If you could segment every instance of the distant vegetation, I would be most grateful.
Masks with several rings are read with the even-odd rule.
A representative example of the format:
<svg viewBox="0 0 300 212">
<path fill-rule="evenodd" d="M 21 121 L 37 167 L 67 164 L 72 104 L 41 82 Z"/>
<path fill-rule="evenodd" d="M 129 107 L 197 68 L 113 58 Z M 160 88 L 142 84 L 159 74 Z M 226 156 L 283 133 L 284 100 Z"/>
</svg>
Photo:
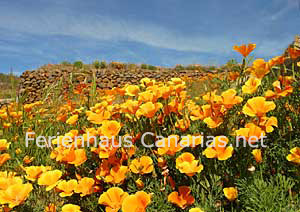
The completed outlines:
<svg viewBox="0 0 300 212">
<path fill-rule="evenodd" d="M 13 74 L 12 73 L 8 74 L 0 73 L 0 99 L 14 98 L 16 95 L 16 89 L 18 85 L 19 81 L 19 78 Z"/>
</svg>

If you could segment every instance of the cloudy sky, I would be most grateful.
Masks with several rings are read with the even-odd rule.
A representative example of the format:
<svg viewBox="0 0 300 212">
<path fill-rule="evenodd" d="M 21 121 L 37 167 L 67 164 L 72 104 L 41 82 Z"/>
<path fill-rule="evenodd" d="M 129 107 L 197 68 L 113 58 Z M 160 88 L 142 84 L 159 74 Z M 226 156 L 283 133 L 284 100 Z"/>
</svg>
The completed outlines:
<svg viewBox="0 0 300 212">
<path fill-rule="evenodd" d="M 80 60 L 89 63 L 96 59 L 110 61 L 118 61 L 136 63 L 145 63 L 166 66 L 172 66 L 176 64 L 190 64 L 194 63 L 207 64 L 222 64 L 232 58 L 240 59 L 239 55 L 231 50 L 234 44 L 250 43 L 256 43 L 257 47 L 254 56 L 268 58 L 280 54 L 293 39 L 295 34 L 300 34 L 300 0 L 184 0 L 61 0 L 0 0 L 0 72 L 7 72 L 12 69 L 16 74 L 28 69 L 34 69 L 41 65 L 49 63 L 58 63 L 65 60 L 71 61 Z"/>
</svg>

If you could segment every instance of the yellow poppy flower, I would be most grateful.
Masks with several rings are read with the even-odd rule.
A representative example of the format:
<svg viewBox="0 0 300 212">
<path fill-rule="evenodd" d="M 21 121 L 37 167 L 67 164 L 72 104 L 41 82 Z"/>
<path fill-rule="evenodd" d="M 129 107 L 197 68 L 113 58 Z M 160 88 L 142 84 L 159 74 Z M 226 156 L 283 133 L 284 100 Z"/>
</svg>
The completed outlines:
<svg viewBox="0 0 300 212">
<path fill-rule="evenodd" d="M 290 150 L 291 154 L 290 154 L 286 157 L 288 161 L 298 164 L 300 164 L 300 148 L 298 147 L 296 147 Z"/>
<path fill-rule="evenodd" d="M 224 188 L 223 191 L 226 198 L 230 201 L 234 201 L 238 196 L 238 192 L 236 188 L 232 187 L 227 187 L 229 188 Z"/>
<path fill-rule="evenodd" d="M 60 181 L 57 185 L 56 188 L 60 190 L 61 191 L 59 195 L 62 197 L 65 197 L 72 196 L 73 192 L 77 185 L 77 181 L 74 179 L 68 181 L 64 180 Z"/>
<path fill-rule="evenodd" d="M 81 198 L 82 197 L 93 193 L 93 188 L 95 181 L 93 178 L 89 178 L 85 177 L 79 180 L 77 185 L 74 190 L 76 193 L 80 193 Z"/>
<path fill-rule="evenodd" d="M 262 154 L 260 149 L 254 149 L 253 151 L 252 149 L 252 154 L 254 157 L 257 163 L 261 163 L 262 161 Z"/>
<path fill-rule="evenodd" d="M 32 190 L 33 188 L 32 184 L 28 183 L 26 184 L 15 184 L 10 186 L 4 191 L 0 192 L 0 204 L 8 204 L 9 207 L 12 208 L 21 204 L 28 198 L 29 194 Z"/>
<path fill-rule="evenodd" d="M 62 212 L 83 212 L 80 210 L 80 206 L 71 204 L 67 204 L 62 207 Z"/>
<path fill-rule="evenodd" d="M 254 97 L 250 99 L 249 99 L 245 105 L 243 107 L 243 113 L 247 115 L 252 117 L 256 116 L 261 117 L 265 115 L 268 112 L 275 109 L 276 107 L 275 103 L 272 101 L 266 101 L 264 97 Z"/>
<path fill-rule="evenodd" d="M 193 154 L 187 152 L 182 154 L 176 159 L 176 167 L 181 173 L 185 173 L 188 176 L 192 176 L 196 174 L 196 173 L 200 173 L 203 169 L 203 165 L 201 164 L 199 164 L 199 160 L 195 160 L 195 158 Z"/>
<path fill-rule="evenodd" d="M 245 94 L 251 94 L 255 93 L 257 89 L 261 84 L 261 80 L 253 77 L 252 76 L 249 80 L 248 78 L 248 81 L 246 81 L 245 85 L 242 86 L 242 92 Z"/>
<path fill-rule="evenodd" d="M 216 158 L 219 160 L 226 160 L 232 156 L 233 152 L 233 147 L 231 146 L 226 147 L 226 145 L 228 142 L 228 138 L 224 136 L 217 136 L 211 144 L 204 150 L 203 155 L 204 155 L 208 158 Z"/>
<path fill-rule="evenodd" d="M 138 174 L 147 174 L 152 172 L 154 168 L 152 158 L 148 156 L 143 156 L 140 158 L 136 158 L 131 162 L 129 167 L 132 172 Z"/>
<path fill-rule="evenodd" d="M 143 191 L 139 191 L 134 194 L 135 195 L 130 195 L 125 198 L 122 204 L 122 211 L 125 212 L 145 212 L 147 207 L 151 202 L 151 194 L 147 194 L 147 193 Z"/>
<path fill-rule="evenodd" d="M 106 192 L 102 193 L 98 201 L 98 204 L 107 206 L 106 207 L 106 211 L 118 211 L 122 206 L 122 204 L 124 200 L 128 195 L 128 193 L 123 191 L 121 188 L 117 187 L 111 187 L 113 188 L 109 188 Z"/>
<path fill-rule="evenodd" d="M 52 171 L 48 171 L 43 173 L 38 180 L 38 184 L 46 186 L 46 191 L 48 191 L 52 189 L 57 185 L 58 181 L 61 177 L 62 176 L 62 172 L 59 170 L 54 170 Z"/>
<path fill-rule="evenodd" d="M 78 115 L 74 115 L 70 117 L 66 122 L 66 123 L 71 125 L 75 125 L 78 119 Z"/>
</svg>

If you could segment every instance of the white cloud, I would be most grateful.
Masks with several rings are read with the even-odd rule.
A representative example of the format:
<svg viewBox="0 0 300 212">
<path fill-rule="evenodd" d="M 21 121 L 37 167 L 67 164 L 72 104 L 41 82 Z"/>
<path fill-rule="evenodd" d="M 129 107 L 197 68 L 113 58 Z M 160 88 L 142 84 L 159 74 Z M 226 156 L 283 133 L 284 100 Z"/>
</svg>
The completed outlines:
<svg viewBox="0 0 300 212">
<path fill-rule="evenodd" d="M 223 34 L 212 36 L 204 36 L 200 34 L 192 34 L 179 32 L 156 24 L 136 21 L 117 20 L 109 17 L 102 16 L 73 14 L 60 8 L 53 8 L 40 11 L 36 11 L 33 13 L 26 13 L 17 10 L 9 11 L 0 6 L 0 27 L 8 29 L 11 32 L 40 35 L 61 35 L 72 36 L 87 39 L 94 39 L 104 41 L 131 41 L 138 42 L 160 48 L 166 48 L 181 51 L 191 51 L 205 53 L 227 54 L 232 52 L 232 45 L 235 45 L 238 37 L 234 40 L 230 37 Z M 279 41 L 270 40 L 262 43 L 259 52 L 265 55 L 272 55 L 286 44 Z M 251 41 L 251 38 L 242 38 Z M 290 3 L 296 0 L 289 0 Z"/>
<path fill-rule="evenodd" d="M 295 8 L 300 10 L 300 0 L 280 0 L 278 3 L 281 5 L 280 9 L 270 16 L 270 19 L 273 21 L 275 21 L 285 15 L 292 10 L 296 9 Z"/>
</svg>

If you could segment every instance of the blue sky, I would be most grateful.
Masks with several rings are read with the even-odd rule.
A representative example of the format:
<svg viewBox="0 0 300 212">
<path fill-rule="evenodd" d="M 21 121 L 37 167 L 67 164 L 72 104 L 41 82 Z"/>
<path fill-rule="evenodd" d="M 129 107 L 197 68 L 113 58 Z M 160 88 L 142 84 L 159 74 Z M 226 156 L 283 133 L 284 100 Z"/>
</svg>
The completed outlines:
<svg viewBox="0 0 300 212">
<path fill-rule="evenodd" d="M 300 0 L 184 0 L 53 0 L 0 0 L 0 72 L 8 72 L 11 68 L 16 74 L 28 69 L 34 69 L 41 65 L 49 63 L 58 63 L 64 60 L 72 61 L 79 60 L 89 63 L 96 59 L 110 61 L 118 61 L 136 63 L 146 63 L 155 65 L 170 66 L 177 64 L 222 64 L 232 58 L 240 59 L 240 56 L 232 50 L 232 45 L 252 42 L 258 44 L 254 56 L 268 58 L 281 54 L 284 49 L 293 39 L 295 34 L 300 34 Z"/>
</svg>

